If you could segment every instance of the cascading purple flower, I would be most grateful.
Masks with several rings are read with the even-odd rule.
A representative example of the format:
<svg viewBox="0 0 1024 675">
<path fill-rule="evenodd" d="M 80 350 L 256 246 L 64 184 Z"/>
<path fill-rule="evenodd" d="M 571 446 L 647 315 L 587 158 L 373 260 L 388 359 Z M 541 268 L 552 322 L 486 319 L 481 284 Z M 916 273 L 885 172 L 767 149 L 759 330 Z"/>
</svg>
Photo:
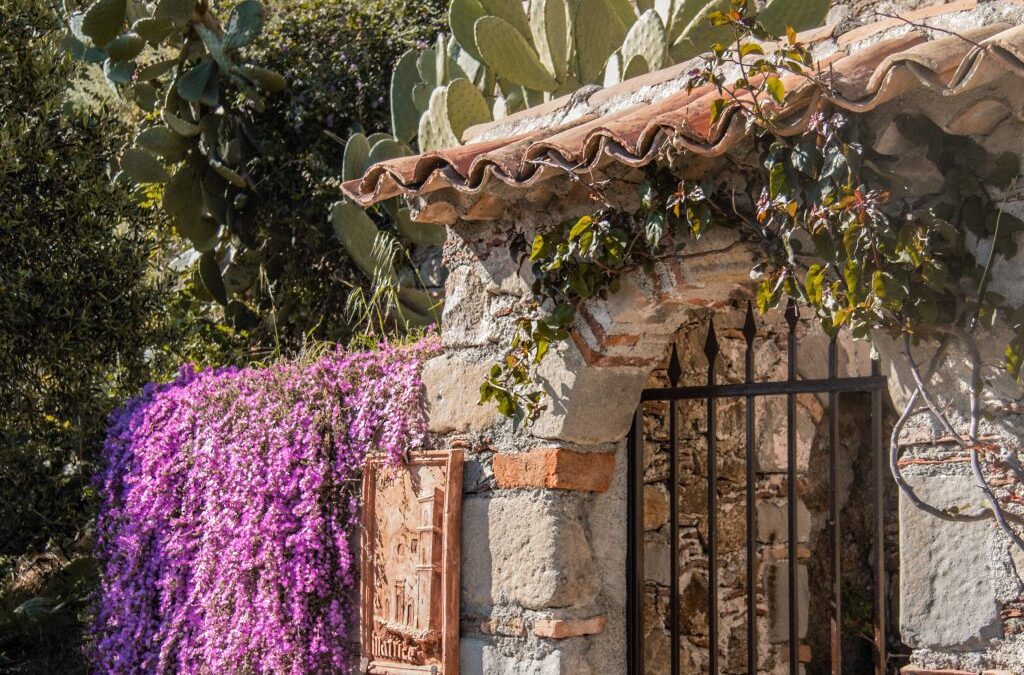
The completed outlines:
<svg viewBox="0 0 1024 675">
<path fill-rule="evenodd" d="M 184 366 L 172 383 L 152 384 L 112 415 L 104 451 L 104 469 L 96 480 L 103 502 L 97 519 L 98 553 L 104 569 L 91 645 L 95 670 L 104 673 L 351 673 L 357 629 L 356 557 L 353 534 L 358 523 L 359 474 L 368 452 L 384 452 L 393 463 L 425 442 L 426 432 L 420 377 L 422 360 L 439 350 L 437 338 L 429 337 L 409 347 L 384 346 L 374 352 L 334 352 L 310 364 L 287 363 L 265 368 L 196 370 Z"/>
</svg>

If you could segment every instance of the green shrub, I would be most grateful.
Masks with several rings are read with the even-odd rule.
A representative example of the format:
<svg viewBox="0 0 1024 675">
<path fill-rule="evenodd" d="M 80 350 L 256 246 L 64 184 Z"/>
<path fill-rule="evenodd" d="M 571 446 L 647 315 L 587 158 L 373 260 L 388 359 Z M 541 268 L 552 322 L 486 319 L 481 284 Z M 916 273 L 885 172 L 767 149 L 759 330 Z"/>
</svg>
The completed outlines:
<svg viewBox="0 0 1024 675">
<path fill-rule="evenodd" d="M 86 670 L 80 654 L 81 628 L 93 579 L 89 531 L 94 508 L 91 480 L 110 411 L 149 380 L 162 377 L 181 359 L 202 354 L 202 361 L 239 359 L 239 340 L 198 315 L 200 304 L 167 274 L 155 270 L 154 263 L 171 256 L 169 227 L 138 206 L 138 198 L 108 175 L 118 140 L 130 133 L 123 119 L 83 87 L 68 89 L 84 72 L 61 51 L 58 19 L 46 0 L 0 0 L 0 173 L 0 571 L 0 672 L 76 673 Z"/>
<path fill-rule="evenodd" d="M 272 15 L 260 44 L 253 51 L 254 60 L 285 75 L 290 87 L 270 100 L 267 110 L 254 121 L 267 146 L 257 169 L 261 208 L 259 228 L 263 243 L 260 251 L 246 252 L 246 259 L 265 261 L 266 283 L 249 296 L 252 309 L 261 317 L 273 317 L 274 321 L 265 321 L 253 332 L 266 343 L 277 339 L 290 352 L 308 335 L 325 340 L 348 341 L 354 331 L 344 309 L 350 288 L 367 284 L 333 234 L 328 219 L 329 206 L 341 196 L 335 183 L 341 175 L 343 148 L 341 140 L 354 128 L 380 128 L 389 119 L 388 88 L 392 66 L 403 51 L 430 40 L 444 25 L 447 0 L 388 1 L 281 0 L 271 5 Z"/>
</svg>

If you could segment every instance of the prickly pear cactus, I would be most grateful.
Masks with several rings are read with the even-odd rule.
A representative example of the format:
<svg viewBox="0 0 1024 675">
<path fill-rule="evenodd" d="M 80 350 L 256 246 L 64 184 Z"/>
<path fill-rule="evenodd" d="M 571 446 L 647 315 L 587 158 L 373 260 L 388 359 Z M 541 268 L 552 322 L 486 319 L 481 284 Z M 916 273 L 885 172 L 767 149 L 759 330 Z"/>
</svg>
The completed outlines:
<svg viewBox="0 0 1024 675">
<path fill-rule="evenodd" d="M 344 149 L 342 179 L 346 181 L 357 179 L 361 177 L 368 166 L 367 162 L 371 146 L 366 136 L 361 133 L 354 133 L 347 141 Z"/>
<path fill-rule="evenodd" d="M 558 86 L 558 81 L 543 65 L 534 49 L 514 27 L 505 20 L 495 16 L 485 16 L 477 21 L 474 27 L 474 32 L 477 46 L 481 53 L 484 63 L 493 68 L 498 75 L 518 85 L 541 91 L 554 91 Z"/>
<path fill-rule="evenodd" d="M 413 98 L 413 89 L 420 81 L 417 65 L 418 55 L 415 50 L 409 50 L 402 55 L 396 65 L 392 75 L 390 90 L 390 99 L 392 122 L 392 132 L 395 137 L 404 142 L 410 142 L 416 134 L 418 126 L 418 116 L 417 107 Z"/>
<path fill-rule="evenodd" d="M 344 201 L 335 203 L 331 210 L 331 223 L 336 237 L 362 272 L 371 279 L 395 279 L 394 270 L 390 259 L 378 254 L 380 248 L 378 238 L 390 236 L 381 232 L 363 209 L 349 202 Z"/>
<path fill-rule="evenodd" d="M 621 50 L 623 61 L 628 64 L 636 56 L 642 57 L 649 71 L 658 70 L 668 63 L 668 47 L 666 31 L 660 15 L 653 9 L 647 11 L 633 24 L 622 45 Z"/>
<path fill-rule="evenodd" d="M 783 35 L 788 25 L 799 31 L 804 30 L 821 25 L 827 15 L 830 4 L 829 0 L 771 0 L 767 5 L 757 16 L 758 20 L 762 23 L 767 31 L 775 35 Z"/>
<path fill-rule="evenodd" d="M 535 0 L 531 7 L 531 27 L 536 47 L 541 61 L 549 72 L 553 73 L 557 81 L 564 82 L 569 68 L 571 39 L 569 7 L 566 0 Z"/>
<path fill-rule="evenodd" d="M 491 111 L 486 101 L 477 88 L 467 79 L 460 78 L 452 81 L 447 87 L 446 108 L 449 127 L 457 138 L 461 138 L 465 130 L 471 126 L 483 123 L 491 120 Z"/>
<path fill-rule="evenodd" d="M 483 60 L 476 46 L 474 32 L 475 21 L 488 14 L 478 0 L 452 0 L 448 15 L 450 28 L 455 39 L 462 48 L 477 61 Z"/>
<path fill-rule="evenodd" d="M 611 5 L 611 0 L 580 0 L 574 19 L 574 39 L 577 63 L 576 71 L 580 82 L 584 84 L 598 82 L 609 56 L 622 45 L 628 31 L 628 27 Z"/>
</svg>

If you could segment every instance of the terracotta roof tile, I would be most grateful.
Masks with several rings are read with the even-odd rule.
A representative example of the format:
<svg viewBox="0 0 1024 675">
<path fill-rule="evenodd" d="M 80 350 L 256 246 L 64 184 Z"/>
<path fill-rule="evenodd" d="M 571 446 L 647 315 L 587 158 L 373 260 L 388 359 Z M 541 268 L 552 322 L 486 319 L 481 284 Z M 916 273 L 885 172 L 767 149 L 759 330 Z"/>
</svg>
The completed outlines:
<svg viewBox="0 0 1024 675">
<path fill-rule="evenodd" d="M 716 156 L 728 150 L 743 133 L 734 111 L 711 124 L 710 104 L 719 94 L 707 86 L 687 93 L 680 82 L 690 64 L 679 64 L 591 94 L 582 109 L 566 107 L 573 96 L 548 104 L 542 113 L 558 121 L 560 106 L 565 112 L 561 126 L 536 129 L 413 157 L 390 160 L 371 167 L 363 178 L 343 184 L 344 191 L 359 204 L 368 205 L 400 194 L 420 195 L 446 188 L 472 193 L 481 191 L 493 178 L 515 187 L 528 187 L 558 172 L 547 164 L 584 173 L 610 160 L 637 167 L 650 162 L 669 138 L 697 155 Z M 961 30 L 959 35 L 919 28 L 902 30 L 908 21 L 919 22 L 945 14 L 983 8 L 974 0 L 964 0 L 905 14 L 902 19 L 889 19 L 845 33 L 833 41 L 834 27 L 830 26 L 800 35 L 802 40 L 833 47 L 818 60 L 818 67 L 833 74 L 833 89 L 828 98 L 837 106 L 856 112 L 867 112 L 914 89 L 925 88 L 949 97 L 976 89 L 1008 74 L 1024 78 L 1024 26 L 992 22 Z M 817 89 L 804 78 L 789 74 L 783 79 L 789 96 L 779 116 L 790 121 L 793 132 L 799 132 L 820 98 Z M 534 109 L 486 127 L 491 133 L 533 119 Z M 1021 106 L 1011 105 L 1008 109 L 1020 118 L 1024 113 Z M 987 6 L 1019 4 L 1017 0 L 1003 0 Z"/>
</svg>

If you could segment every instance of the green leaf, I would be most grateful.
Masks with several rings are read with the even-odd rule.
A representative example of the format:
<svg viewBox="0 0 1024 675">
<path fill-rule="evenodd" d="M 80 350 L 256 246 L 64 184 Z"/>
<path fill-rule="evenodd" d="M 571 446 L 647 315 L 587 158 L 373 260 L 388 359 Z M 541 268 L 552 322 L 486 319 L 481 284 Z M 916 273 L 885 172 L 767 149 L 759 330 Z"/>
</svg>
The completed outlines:
<svg viewBox="0 0 1024 675">
<path fill-rule="evenodd" d="M 1018 335 L 1008 345 L 1005 350 L 1004 359 L 1006 369 L 1014 379 L 1020 381 L 1024 364 L 1024 338 Z"/>
<path fill-rule="evenodd" d="M 122 154 L 120 161 L 120 167 L 136 184 L 153 183 L 162 183 L 167 181 L 169 177 L 164 167 L 152 154 L 140 148 L 130 148 Z"/>
<path fill-rule="evenodd" d="M 128 61 L 134 59 L 141 52 L 147 42 L 136 33 L 129 32 L 120 35 L 108 43 L 106 49 L 111 59 L 118 61 Z"/>
<path fill-rule="evenodd" d="M 271 93 L 276 93 L 284 90 L 287 86 L 287 80 L 280 74 L 272 70 L 258 66 L 247 64 L 237 66 L 238 71 L 247 79 L 264 90 Z"/>
<path fill-rule="evenodd" d="M 217 64 L 211 59 L 207 58 L 181 75 L 177 82 L 177 91 L 184 100 L 191 102 L 201 102 L 214 107 L 217 103 L 217 99 L 210 96 L 210 83 L 216 81 L 218 70 Z"/>
<path fill-rule="evenodd" d="M 145 17 L 136 21 L 132 26 L 132 31 L 141 36 L 152 45 L 155 46 L 164 40 L 178 29 L 174 22 L 166 18 Z"/>
<path fill-rule="evenodd" d="M 648 212 L 645 224 L 645 233 L 647 242 L 652 249 L 657 248 L 663 235 L 665 227 L 665 214 L 663 210 L 658 209 Z"/>
<path fill-rule="evenodd" d="M 532 246 L 530 260 L 534 261 L 544 255 L 546 247 L 546 242 L 544 236 L 538 232 L 535 236 Z"/>
<path fill-rule="evenodd" d="M 770 169 L 769 180 L 769 198 L 774 201 L 778 197 L 780 193 L 788 187 L 787 179 L 784 165 L 780 162 L 776 162 Z"/>
<path fill-rule="evenodd" d="M 872 289 L 875 296 L 881 300 L 885 304 L 890 306 L 897 305 L 907 297 L 907 289 L 894 277 L 890 274 L 877 269 L 872 275 Z"/>
<path fill-rule="evenodd" d="M 168 162 L 174 163 L 182 160 L 189 145 L 183 137 L 166 126 L 161 125 L 148 128 L 139 133 L 135 140 L 135 144 L 163 158 Z"/>
<path fill-rule="evenodd" d="M 805 280 L 805 286 L 808 297 L 812 305 L 819 308 L 822 304 L 822 299 L 823 295 L 822 286 L 825 272 L 825 268 L 819 264 L 812 264 L 809 268 Z"/>
<path fill-rule="evenodd" d="M 779 77 L 772 75 L 767 78 L 765 82 L 765 87 L 768 92 L 775 101 L 780 104 L 784 102 L 786 94 L 784 85 Z"/>
<path fill-rule="evenodd" d="M 710 117 L 711 124 L 715 122 L 726 108 L 727 102 L 725 99 L 720 98 L 713 101 L 711 106 Z"/>
<path fill-rule="evenodd" d="M 238 49 L 251 43 L 259 34 L 263 28 L 264 18 L 264 9 L 262 3 L 257 0 L 244 0 L 233 9 L 228 20 L 226 32 L 223 41 L 224 50 Z"/>
<path fill-rule="evenodd" d="M 182 27 L 190 21 L 196 8 L 196 0 L 159 0 L 154 11 L 153 18 L 157 19 L 170 21 L 176 27 Z"/>
<path fill-rule="evenodd" d="M 592 225 L 593 221 L 592 217 L 588 215 L 584 215 L 578 219 L 571 229 L 569 235 L 569 240 L 572 241 L 588 230 Z"/>
<path fill-rule="evenodd" d="M 782 286 L 782 279 L 774 280 L 769 277 L 766 277 L 759 282 L 756 297 L 756 303 L 761 314 L 763 314 L 775 307 L 778 303 Z"/>
<path fill-rule="evenodd" d="M 200 258 L 199 271 L 201 279 L 205 288 L 216 301 L 222 305 L 227 305 L 227 294 L 220 268 L 215 256 L 211 250 L 202 254 Z"/>
<path fill-rule="evenodd" d="M 127 0 L 98 0 L 85 12 L 81 25 L 81 32 L 92 39 L 94 44 L 101 46 L 106 45 L 119 34 L 124 23 L 127 9 Z"/>
</svg>

